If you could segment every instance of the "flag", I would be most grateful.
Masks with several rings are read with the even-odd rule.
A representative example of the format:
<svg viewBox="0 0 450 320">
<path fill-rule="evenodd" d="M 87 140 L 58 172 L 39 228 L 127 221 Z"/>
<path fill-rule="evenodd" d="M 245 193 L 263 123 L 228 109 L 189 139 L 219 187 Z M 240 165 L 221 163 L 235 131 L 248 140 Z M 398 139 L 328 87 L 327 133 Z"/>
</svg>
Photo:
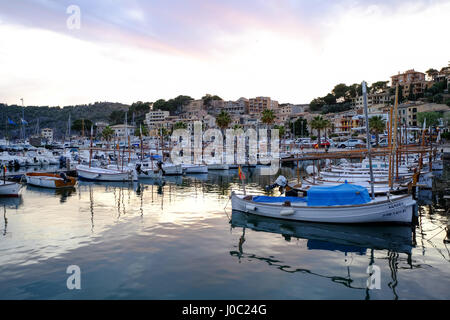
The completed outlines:
<svg viewBox="0 0 450 320">
<path fill-rule="evenodd" d="M 24 124 L 28 124 L 28 123 L 25 119 L 21 118 L 21 123 Z"/>
<path fill-rule="evenodd" d="M 238 167 L 238 172 L 240 180 L 246 179 L 245 178 L 245 176 L 241 169 L 241 166 Z"/>
<path fill-rule="evenodd" d="M 8 117 L 8 124 L 16 125 L 16 123 L 10 119 Z"/>
</svg>

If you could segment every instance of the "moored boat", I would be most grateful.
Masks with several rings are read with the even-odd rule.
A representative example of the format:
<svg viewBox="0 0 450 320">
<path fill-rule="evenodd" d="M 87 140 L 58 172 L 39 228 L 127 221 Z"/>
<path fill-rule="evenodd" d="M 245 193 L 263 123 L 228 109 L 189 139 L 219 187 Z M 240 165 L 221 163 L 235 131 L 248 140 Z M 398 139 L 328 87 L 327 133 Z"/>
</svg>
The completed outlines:
<svg viewBox="0 0 450 320">
<path fill-rule="evenodd" d="M 70 177 L 61 172 L 61 174 L 49 173 L 30 172 L 25 174 L 25 176 L 27 183 L 34 186 L 47 188 L 56 189 L 70 188 L 74 187 L 77 181 L 74 177 Z"/>
<path fill-rule="evenodd" d="M 18 197 L 19 195 L 20 190 L 22 186 L 23 185 L 13 182 L 1 180 L 0 183 L 0 197 Z"/>
<path fill-rule="evenodd" d="M 415 202 L 410 195 L 382 196 L 371 199 L 367 189 L 357 185 L 343 184 L 338 186 L 328 187 L 313 187 L 309 189 L 307 197 L 282 197 L 239 195 L 233 192 L 231 198 L 233 210 L 237 210 L 258 215 L 275 218 L 302 221 L 333 223 L 377 223 L 381 222 L 402 223 L 412 223 Z"/>
<path fill-rule="evenodd" d="M 77 165 L 76 169 L 78 176 L 82 179 L 96 181 L 134 181 L 138 180 L 137 174 L 135 170 L 131 168 L 126 167 L 122 170 L 118 169 L 117 170 L 113 169 L 108 169 L 96 167 L 91 167 L 84 165 Z"/>
</svg>

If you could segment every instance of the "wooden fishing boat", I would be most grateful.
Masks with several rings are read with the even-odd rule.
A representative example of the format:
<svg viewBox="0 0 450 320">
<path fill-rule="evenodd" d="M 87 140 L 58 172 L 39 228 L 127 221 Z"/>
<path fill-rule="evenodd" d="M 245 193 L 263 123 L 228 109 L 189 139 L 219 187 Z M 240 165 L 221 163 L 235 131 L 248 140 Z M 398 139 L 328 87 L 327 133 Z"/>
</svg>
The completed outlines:
<svg viewBox="0 0 450 320">
<path fill-rule="evenodd" d="M 313 187 L 309 189 L 307 197 L 274 197 L 266 196 L 238 195 L 233 192 L 231 196 L 232 209 L 272 218 L 314 222 L 333 223 L 378 223 L 382 222 L 401 223 L 411 223 L 414 212 L 415 202 L 410 195 L 402 195 L 382 196 L 371 199 L 366 188 L 357 185 L 343 184 L 332 187 Z"/>
<path fill-rule="evenodd" d="M 1 180 L 0 183 L 0 197 L 18 197 L 19 195 L 20 190 L 22 186 L 23 185 L 13 182 Z"/>
<path fill-rule="evenodd" d="M 74 177 L 69 177 L 63 173 L 59 174 L 51 173 L 30 172 L 25 174 L 25 176 L 27 183 L 34 186 L 55 189 L 71 188 L 74 187 L 77 181 Z"/>
</svg>

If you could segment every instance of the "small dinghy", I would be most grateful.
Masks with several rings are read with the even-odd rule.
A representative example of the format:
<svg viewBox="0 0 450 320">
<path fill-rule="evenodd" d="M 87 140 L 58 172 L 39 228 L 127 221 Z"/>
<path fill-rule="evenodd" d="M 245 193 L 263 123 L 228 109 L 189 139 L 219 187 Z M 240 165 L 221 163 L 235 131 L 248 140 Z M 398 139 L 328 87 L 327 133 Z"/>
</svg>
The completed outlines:
<svg viewBox="0 0 450 320">
<path fill-rule="evenodd" d="M 316 186 L 309 188 L 307 197 L 285 197 L 238 195 L 233 192 L 231 196 L 232 209 L 267 217 L 303 221 L 330 223 L 378 223 L 382 222 L 401 223 L 411 223 L 414 210 L 415 202 L 410 195 L 386 196 L 375 197 L 372 201 L 366 188 L 361 186 L 348 184 L 342 184 L 337 186 L 323 187 Z"/>
<path fill-rule="evenodd" d="M 23 185 L 13 182 L 0 180 L 0 197 L 18 197 L 19 195 L 20 190 L 22 186 Z"/>
<path fill-rule="evenodd" d="M 76 183 L 76 179 L 72 177 L 69 177 L 64 173 L 57 174 L 53 173 L 45 173 L 32 172 L 24 174 L 28 184 L 34 186 L 53 189 L 57 189 L 70 188 L 74 187 Z"/>
</svg>

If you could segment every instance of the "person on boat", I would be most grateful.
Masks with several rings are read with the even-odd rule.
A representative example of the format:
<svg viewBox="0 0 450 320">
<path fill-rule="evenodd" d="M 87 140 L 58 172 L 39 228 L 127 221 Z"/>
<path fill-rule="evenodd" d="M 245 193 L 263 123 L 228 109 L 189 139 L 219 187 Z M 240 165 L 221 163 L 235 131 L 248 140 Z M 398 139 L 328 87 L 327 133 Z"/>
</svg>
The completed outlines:
<svg viewBox="0 0 450 320">
<path fill-rule="evenodd" d="M 266 191 L 270 191 L 278 186 L 279 188 L 280 193 L 282 194 L 284 193 L 286 197 L 296 197 L 298 196 L 298 192 L 289 187 L 287 178 L 282 175 L 280 175 L 275 181 L 273 185 L 267 185 L 265 188 Z"/>
</svg>

